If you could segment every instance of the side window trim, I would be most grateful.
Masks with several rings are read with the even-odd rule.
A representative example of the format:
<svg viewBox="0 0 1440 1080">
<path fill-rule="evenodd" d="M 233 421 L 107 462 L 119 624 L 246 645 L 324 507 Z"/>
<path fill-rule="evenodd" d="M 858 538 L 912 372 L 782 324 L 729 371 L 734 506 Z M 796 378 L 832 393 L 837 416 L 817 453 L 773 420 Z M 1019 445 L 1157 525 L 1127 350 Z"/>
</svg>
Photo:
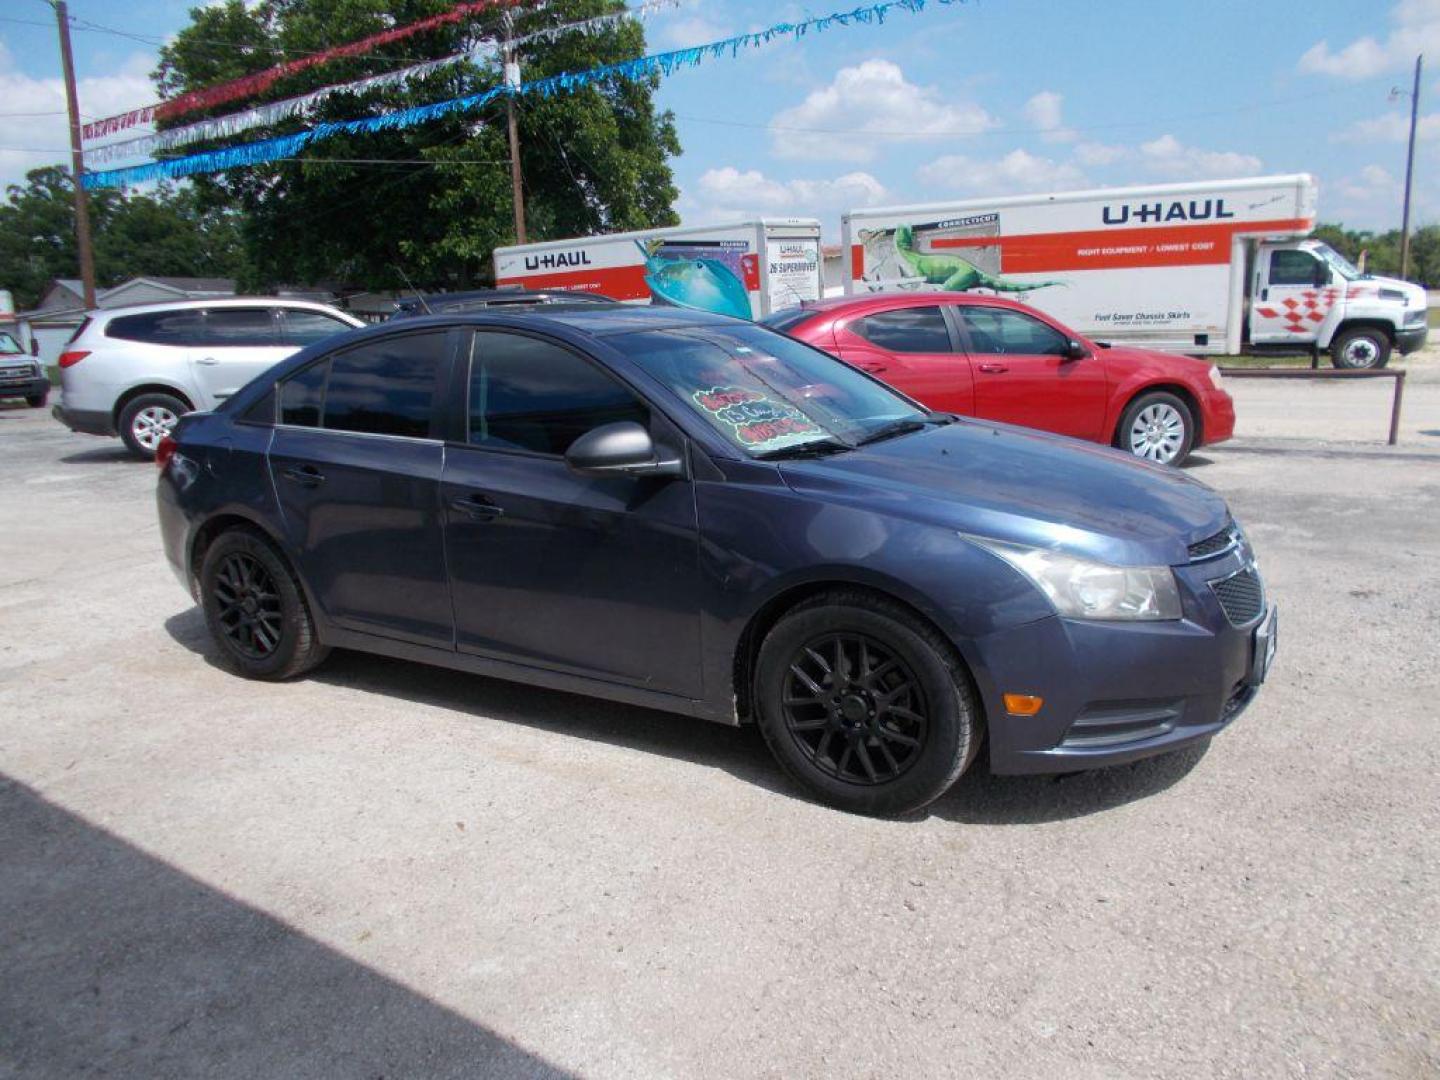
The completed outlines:
<svg viewBox="0 0 1440 1080">
<path fill-rule="evenodd" d="M 451 400 L 458 403 L 458 438 L 445 440 L 470 450 L 514 455 L 550 461 L 563 461 L 564 454 L 555 454 L 518 447 L 498 446 L 470 441 L 470 399 L 471 377 L 479 343 L 486 334 L 518 336 L 537 341 L 569 353 L 631 396 L 642 405 L 650 416 L 653 436 L 654 418 L 659 411 L 649 398 L 598 360 L 563 340 L 525 328 L 495 325 L 470 328 L 462 361 L 455 364 L 458 395 L 452 392 Z"/>
</svg>

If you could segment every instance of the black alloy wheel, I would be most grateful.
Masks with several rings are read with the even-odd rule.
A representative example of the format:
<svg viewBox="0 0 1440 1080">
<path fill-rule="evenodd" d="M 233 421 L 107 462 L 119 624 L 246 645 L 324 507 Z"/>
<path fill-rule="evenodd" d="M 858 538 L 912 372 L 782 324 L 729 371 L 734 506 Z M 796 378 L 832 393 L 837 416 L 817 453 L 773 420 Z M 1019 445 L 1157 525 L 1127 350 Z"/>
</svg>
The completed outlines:
<svg viewBox="0 0 1440 1080">
<path fill-rule="evenodd" d="M 815 798 L 842 810 L 875 815 L 899 815 L 917 811 L 945 793 L 975 758 L 984 734 L 984 718 L 968 670 L 954 646 L 938 629 L 901 604 L 870 591 L 839 589 L 803 601 L 779 619 L 764 636 L 756 656 L 752 686 L 754 717 L 779 765 Z"/>
<path fill-rule="evenodd" d="M 253 556 L 239 552 L 227 555 L 218 568 L 213 587 L 219 623 L 230 644 L 244 656 L 258 660 L 269 658 L 279 645 L 283 633 L 280 597 L 277 586 L 267 569 Z"/>
<path fill-rule="evenodd" d="M 287 679 L 315 667 L 326 657 L 329 648 L 321 642 L 297 577 L 275 546 L 253 529 L 241 526 L 222 533 L 209 544 L 201 561 L 199 594 L 208 628 L 226 665 L 245 677 L 269 680 Z"/>
<path fill-rule="evenodd" d="M 791 660 L 782 703 L 785 727 L 803 753 L 818 770 L 840 781 L 869 786 L 893 780 L 905 773 L 922 755 L 929 733 L 928 704 L 917 676 L 894 651 L 872 638 L 858 633 L 833 633 L 803 644 Z"/>
</svg>

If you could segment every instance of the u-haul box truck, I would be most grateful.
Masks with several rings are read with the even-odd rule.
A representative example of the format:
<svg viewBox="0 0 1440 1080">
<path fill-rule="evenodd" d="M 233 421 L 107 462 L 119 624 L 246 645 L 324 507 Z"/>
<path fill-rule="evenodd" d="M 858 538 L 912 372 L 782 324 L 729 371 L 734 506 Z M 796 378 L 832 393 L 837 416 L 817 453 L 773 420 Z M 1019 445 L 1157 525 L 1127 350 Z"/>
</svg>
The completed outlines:
<svg viewBox="0 0 1440 1080">
<path fill-rule="evenodd" d="M 1366 276 L 1323 242 L 1307 239 L 1316 219 L 1316 186 L 1310 175 L 1295 175 L 1098 190 L 851 211 L 842 218 L 842 240 L 851 257 L 845 287 L 847 294 L 896 289 L 1001 292 L 1039 308 L 1086 334 L 1099 339 L 1200 354 L 1243 351 L 1329 349 L 1337 367 L 1372 367 L 1384 364 L 1393 347 L 1404 354 L 1423 345 L 1426 334 L 1425 291 L 1402 281 Z"/>
<path fill-rule="evenodd" d="M 811 218 L 764 219 L 725 225 L 664 228 L 498 248 L 494 252 L 496 285 L 595 292 L 625 302 L 666 304 L 755 319 L 821 296 L 822 280 L 819 222 Z"/>
</svg>

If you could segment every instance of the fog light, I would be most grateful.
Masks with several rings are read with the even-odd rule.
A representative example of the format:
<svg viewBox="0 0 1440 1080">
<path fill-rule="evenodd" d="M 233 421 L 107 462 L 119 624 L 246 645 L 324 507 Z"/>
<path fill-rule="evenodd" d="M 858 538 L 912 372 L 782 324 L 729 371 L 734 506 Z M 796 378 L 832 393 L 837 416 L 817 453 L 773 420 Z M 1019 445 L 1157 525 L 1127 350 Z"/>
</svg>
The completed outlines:
<svg viewBox="0 0 1440 1080">
<path fill-rule="evenodd" d="M 1003 700 L 1006 711 L 1011 715 L 1018 716 L 1034 716 L 1039 712 L 1043 704 L 1043 698 L 1038 696 L 1021 694 L 1004 694 Z"/>
</svg>

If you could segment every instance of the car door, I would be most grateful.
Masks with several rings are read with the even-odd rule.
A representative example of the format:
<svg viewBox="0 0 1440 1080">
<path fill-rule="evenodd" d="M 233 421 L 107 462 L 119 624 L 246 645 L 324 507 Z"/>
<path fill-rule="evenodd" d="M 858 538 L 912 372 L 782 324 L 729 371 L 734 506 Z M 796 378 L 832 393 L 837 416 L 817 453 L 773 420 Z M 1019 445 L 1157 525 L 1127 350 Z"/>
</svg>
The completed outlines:
<svg viewBox="0 0 1440 1080">
<path fill-rule="evenodd" d="M 460 651 L 692 697 L 701 697 L 696 516 L 690 481 L 672 478 L 580 476 L 569 469 L 562 455 L 576 437 L 598 426 L 626 419 L 647 425 L 659 446 L 678 453 L 683 445 L 678 431 L 593 359 L 553 339 L 511 330 L 476 330 L 468 354 L 462 436 L 447 446 L 442 488 L 446 548 Z"/>
<path fill-rule="evenodd" d="M 453 631 L 439 495 L 445 447 L 436 427 L 438 387 L 448 375 L 449 356 L 457 337 L 438 329 L 375 338 L 326 356 L 279 384 L 279 418 L 267 458 L 286 536 L 317 601 L 330 618 L 345 629 L 453 649 Z"/>
<path fill-rule="evenodd" d="M 870 373 L 934 410 L 970 414 L 974 409 L 972 371 L 963 350 L 938 305 L 904 305 L 855 317 L 836 328 L 837 353 L 849 363 Z"/>
<path fill-rule="evenodd" d="M 190 346 L 189 359 L 193 378 L 212 407 L 228 397 L 247 383 L 295 351 L 294 347 L 284 345 L 279 338 L 275 310 L 270 305 L 208 308 L 204 310 L 198 343 Z"/>
<path fill-rule="evenodd" d="M 1254 288 L 1250 308 L 1250 341 L 1256 344 L 1309 343 L 1315 339 L 1318 326 L 1324 321 L 1326 307 L 1316 302 L 1319 295 L 1317 281 L 1329 281 L 1329 268 L 1310 252 L 1299 249 L 1278 249 L 1262 248 L 1256 262 Z"/>
<path fill-rule="evenodd" d="M 1103 358 L 1093 352 L 1077 359 L 1068 356 L 1070 335 L 1030 314 L 1009 308 L 972 304 L 955 304 L 948 307 L 965 340 L 974 376 L 974 416 L 1021 425 L 1086 439 L 1102 440 L 1108 385 Z"/>
</svg>

